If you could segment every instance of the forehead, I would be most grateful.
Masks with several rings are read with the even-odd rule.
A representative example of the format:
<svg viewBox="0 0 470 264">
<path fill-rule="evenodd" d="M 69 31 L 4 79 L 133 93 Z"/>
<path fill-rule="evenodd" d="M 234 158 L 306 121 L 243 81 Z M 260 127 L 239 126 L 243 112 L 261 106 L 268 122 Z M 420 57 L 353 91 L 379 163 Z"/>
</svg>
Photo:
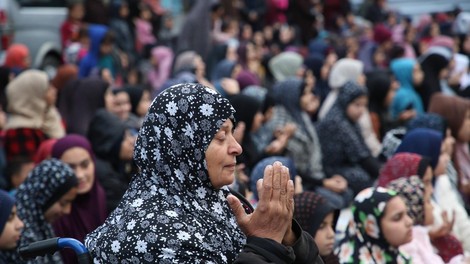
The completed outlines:
<svg viewBox="0 0 470 264">
<path fill-rule="evenodd" d="M 231 119 L 227 119 L 221 126 L 219 129 L 219 131 L 224 130 L 232 130 L 234 125 Z"/>
<path fill-rule="evenodd" d="M 400 196 L 396 196 L 392 198 L 387 202 L 384 213 L 384 216 L 390 216 L 403 211 L 407 209 L 406 205 L 402 198 Z"/>
</svg>

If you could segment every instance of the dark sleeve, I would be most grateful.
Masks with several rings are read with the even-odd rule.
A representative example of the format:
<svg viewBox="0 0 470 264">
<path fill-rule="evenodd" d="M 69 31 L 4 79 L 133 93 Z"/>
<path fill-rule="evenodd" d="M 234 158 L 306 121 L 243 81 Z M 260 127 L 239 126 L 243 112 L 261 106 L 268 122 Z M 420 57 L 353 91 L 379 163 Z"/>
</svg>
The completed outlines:
<svg viewBox="0 0 470 264">
<path fill-rule="evenodd" d="M 234 263 L 238 264 L 247 263 L 251 263 L 255 264 L 260 263 L 294 263 L 295 259 L 294 251 L 291 247 L 287 247 L 273 240 L 264 238 L 254 237 L 248 237 L 247 242 L 244 247 L 242 251 L 238 256 Z"/>
<path fill-rule="evenodd" d="M 242 251 L 238 256 L 235 263 L 239 264 L 244 263 L 282 263 L 305 264 L 309 263 L 320 264 L 324 264 L 320 257 L 318 249 L 312 237 L 301 229 L 300 225 L 293 219 L 292 228 L 295 234 L 299 237 L 292 247 L 287 247 L 270 239 L 255 237 L 248 237 L 245 245 Z"/>
<path fill-rule="evenodd" d="M 319 251 L 311 235 L 304 231 L 302 229 L 295 219 L 292 223 L 292 228 L 294 232 L 299 238 L 292 247 L 294 251 L 295 257 L 295 261 L 292 263 L 300 264 L 315 263 L 319 264 L 323 263 L 319 254 Z"/>
<path fill-rule="evenodd" d="M 381 165 L 378 159 L 377 159 L 372 156 L 370 156 L 366 158 L 359 161 L 360 166 L 374 179 L 378 177 L 381 166 Z"/>
</svg>

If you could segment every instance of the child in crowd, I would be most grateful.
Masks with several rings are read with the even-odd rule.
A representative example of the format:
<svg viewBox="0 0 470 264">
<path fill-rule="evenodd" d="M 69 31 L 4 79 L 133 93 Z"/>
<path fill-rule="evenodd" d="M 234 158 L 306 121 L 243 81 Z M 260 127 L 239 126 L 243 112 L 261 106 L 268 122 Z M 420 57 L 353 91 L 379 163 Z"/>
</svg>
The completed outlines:
<svg viewBox="0 0 470 264">
<path fill-rule="evenodd" d="M 84 15 L 84 7 L 82 1 L 69 1 L 67 6 L 68 12 L 67 18 L 62 24 L 60 29 L 61 35 L 61 39 L 62 49 L 65 50 L 70 44 L 74 42 L 78 37 L 82 22 L 81 22 Z"/>
<path fill-rule="evenodd" d="M 353 217 L 345 233 L 345 237 L 340 242 L 335 252 L 339 258 L 339 263 L 383 263 L 387 262 L 394 263 L 411 263 L 411 260 L 398 250 L 400 246 L 410 242 L 412 239 L 412 228 L 413 222 L 407 213 L 407 206 L 401 197 L 394 191 L 380 187 L 376 188 L 367 188 L 361 191 L 356 197 L 352 209 Z"/>
<path fill-rule="evenodd" d="M 294 213 L 294 218 L 298 221 L 302 228 L 310 234 L 314 239 L 324 263 L 328 264 L 331 263 L 338 263 L 338 258 L 333 253 L 335 238 L 335 232 L 336 222 L 339 215 L 339 210 L 337 210 L 322 196 L 313 192 L 307 192 L 309 191 L 294 195 L 294 202 L 295 206 Z"/>
<path fill-rule="evenodd" d="M 139 17 L 134 20 L 135 28 L 136 45 L 136 49 L 144 59 L 149 58 L 150 50 L 157 44 L 157 40 L 153 33 L 153 27 L 151 22 L 152 16 L 152 12 L 149 6 L 145 4 L 141 3 L 139 6 Z"/>
<path fill-rule="evenodd" d="M 24 222 L 25 227 L 21 233 L 19 247 L 24 246 L 37 241 L 55 237 L 51 224 L 65 215 L 70 213 L 71 209 L 71 204 L 76 197 L 78 180 L 71 168 L 67 165 L 55 159 L 44 161 L 35 167 L 24 182 L 19 188 L 16 194 L 18 215 Z M 52 255 L 47 255 L 43 257 L 37 257 L 34 261 L 29 263 L 61 263 L 61 259 L 59 253 Z M 4 252 L 10 263 L 21 263 L 19 253 L 15 251 Z"/>
<path fill-rule="evenodd" d="M 10 196 L 6 191 L 0 190 L 0 263 L 10 263 L 8 258 L 5 252 L 15 250 L 19 241 L 21 232 L 24 227 L 24 223 L 22 221 L 18 216 L 14 197 Z"/>
</svg>

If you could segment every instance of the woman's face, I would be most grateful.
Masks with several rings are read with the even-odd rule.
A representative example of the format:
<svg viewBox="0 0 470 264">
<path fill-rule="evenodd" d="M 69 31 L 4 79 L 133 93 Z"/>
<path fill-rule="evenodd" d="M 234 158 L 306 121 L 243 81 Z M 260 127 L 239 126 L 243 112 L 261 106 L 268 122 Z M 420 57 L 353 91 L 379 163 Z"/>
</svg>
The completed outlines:
<svg viewBox="0 0 470 264">
<path fill-rule="evenodd" d="M 136 109 L 136 111 L 137 115 L 141 117 L 145 116 L 151 104 L 150 92 L 146 90 L 144 90 L 144 91 Z"/>
<path fill-rule="evenodd" d="M 12 206 L 12 210 L 0 236 L 0 250 L 10 250 L 16 248 L 20 237 L 21 232 L 24 226 L 22 220 L 18 217 L 17 213 L 16 206 Z"/>
<path fill-rule="evenodd" d="M 74 171 L 74 172 L 77 177 L 79 184 L 77 188 L 77 194 L 83 194 L 88 193 L 91 189 L 95 180 L 95 166 L 91 156 L 88 151 L 83 148 L 79 147 L 74 147 L 69 149 L 62 154 L 61 159 L 64 163 L 68 164 Z"/>
<path fill-rule="evenodd" d="M 131 110 L 132 105 L 131 107 L 130 99 L 129 95 L 125 92 L 120 92 L 114 95 L 114 108 L 112 108 L 116 111 L 114 112 L 122 121 L 126 121 L 129 117 L 129 114 Z"/>
<path fill-rule="evenodd" d="M 367 108 L 368 100 L 367 96 L 360 96 L 348 104 L 346 111 L 346 113 L 349 119 L 354 122 L 357 122 L 362 115 L 366 110 Z"/>
<path fill-rule="evenodd" d="M 412 239 L 412 228 L 413 220 L 408 216 L 406 205 L 400 196 L 395 196 L 386 204 L 385 211 L 380 223 L 382 231 L 386 240 L 390 245 L 394 247 L 398 247 L 404 244 L 409 243 Z"/>
<path fill-rule="evenodd" d="M 469 109 L 466 111 L 465 118 L 458 133 L 458 140 L 461 142 L 470 142 L 470 109 Z"/>
<path fill-rule="evenodd" d="M 333 223 L 334 215 L 333 213 L 329 213 L 324 219 L 317 231 L 314 237 L 315 242 L 317 245 L 321 256 L 327 256 L 331 254 L 332 253 L 335 240 L 335 233 Z"/>
<path fill-rule="evenodd" d="M 73 200 L 74 200 L 77 194 L 78 188 L 74 187 L 75 188 L 72 188 L 66 193 L 57 201 L 44 212 L 44 215 L 45 219 L 48 223 L 52 223 L 64 215 L 66 215 L 70 214 Z"/>
<path fill-rule="evenodd" d="M 205 153 L 205 158 L 210 181 L 214 188 L 219 189 L 224 186 L 233 183 L 235 176 L 234 176 L 236 165 L 236 157 L 242 153 L 242 149 L 234 137 L 233 132 L 233 122 L 229 119 L 222 124 L 219 130 L 215 135 L 208 147 Z"/>
<path fill-rule="evenodd" d="M 415 63 L 414 67 L 413 68 L 413 74 L 412 72 L 413 80 L 413 84 L 416 86 L 420 86 L 422 83 L 424 78 L 424 74 L 419 63 Z"/>
</svg>

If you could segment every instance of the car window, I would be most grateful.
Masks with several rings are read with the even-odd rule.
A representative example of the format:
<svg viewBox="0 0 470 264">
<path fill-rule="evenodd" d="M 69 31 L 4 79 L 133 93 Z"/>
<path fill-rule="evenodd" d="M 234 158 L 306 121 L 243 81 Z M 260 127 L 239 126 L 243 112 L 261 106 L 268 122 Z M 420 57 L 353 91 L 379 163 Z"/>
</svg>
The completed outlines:
<svg viewBox="0 0 470 264">
<path fill-rule="evenodd" d="M 16 0 L 21 7 L 65 7 L 67 1 L 61 0 Z"/>
</svg>

